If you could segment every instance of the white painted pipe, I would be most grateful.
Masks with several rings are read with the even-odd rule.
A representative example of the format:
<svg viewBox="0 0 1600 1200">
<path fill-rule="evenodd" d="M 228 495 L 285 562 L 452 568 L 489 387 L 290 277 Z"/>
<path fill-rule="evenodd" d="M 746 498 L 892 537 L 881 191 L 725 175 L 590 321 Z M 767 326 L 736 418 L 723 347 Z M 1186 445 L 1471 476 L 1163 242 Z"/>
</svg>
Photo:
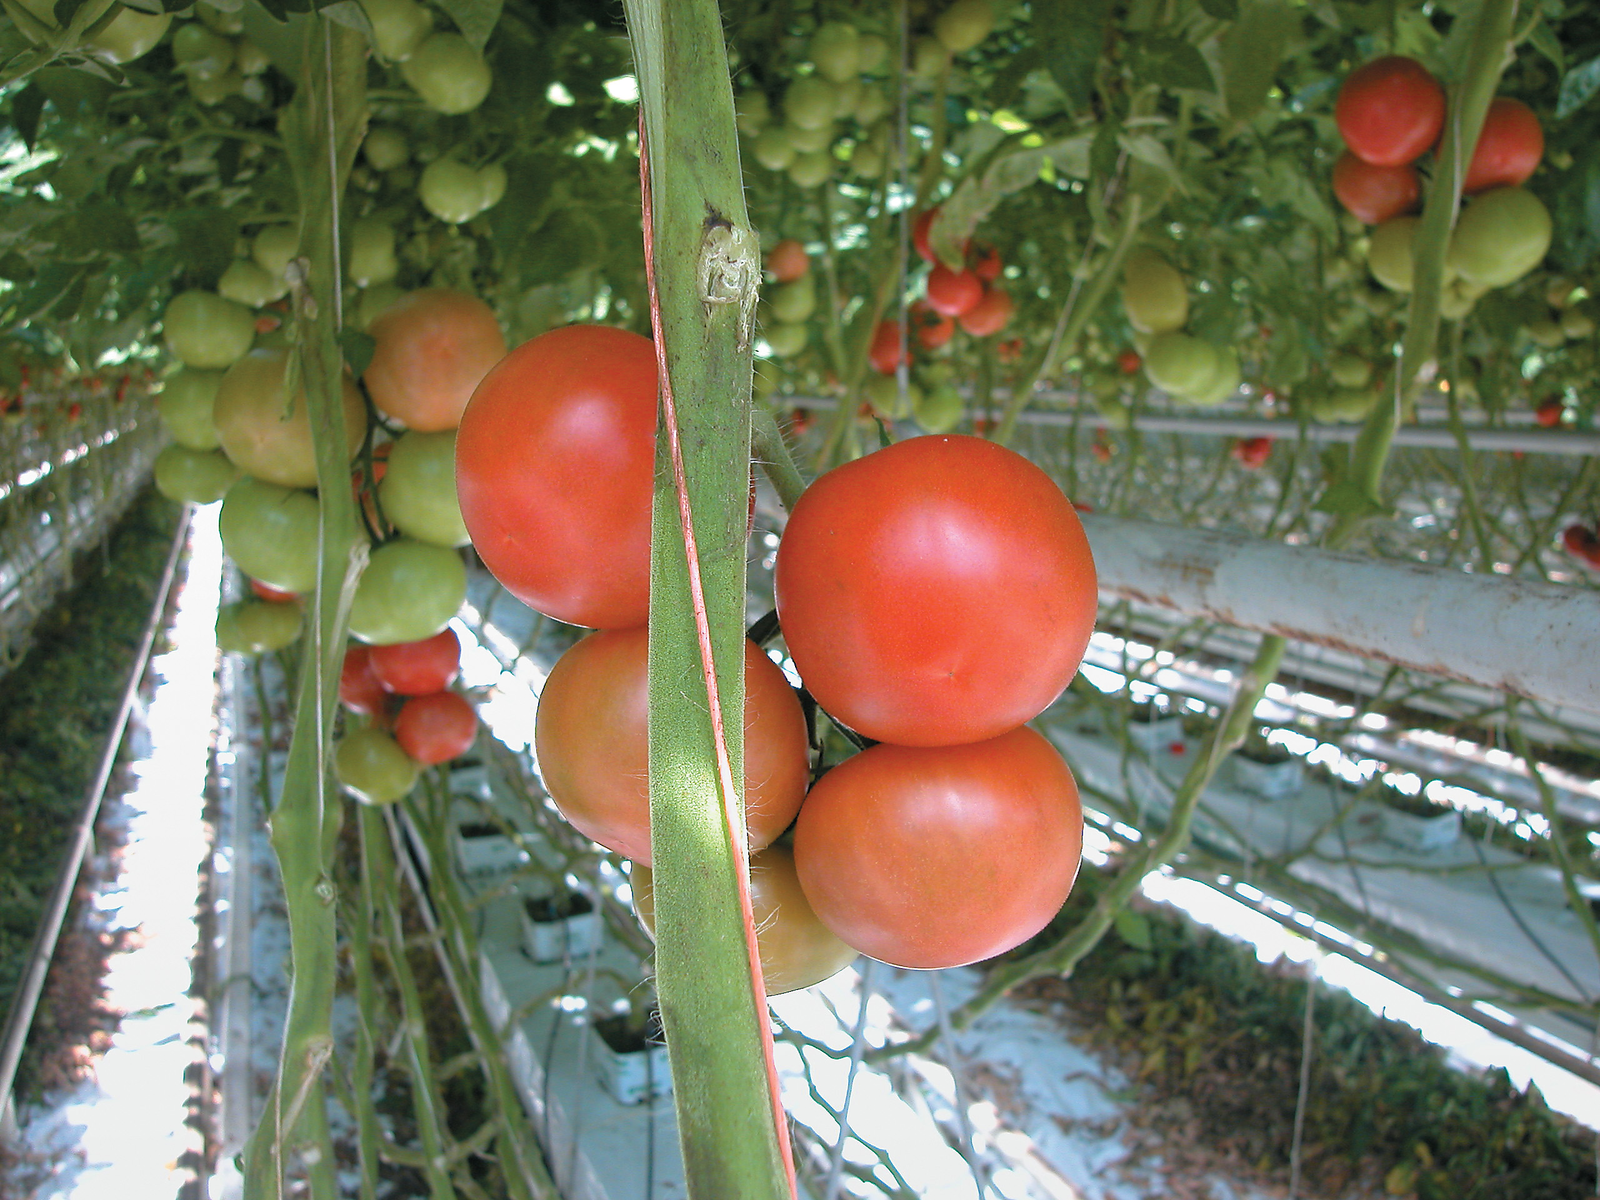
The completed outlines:
<svg viewBox="0 0 1600 1200">
<path fill-rule="evenodd" d="M 1290 546 L 1246 536 L 1087 513 L 1082 519 L 1094 554 L 1102 596 L 1130 599 L 1252 630 L 1332 647 L 1416 670 L 1548 702 L 1600 712 L 1600 672 L 1595 669 L 1591 648 L 1600 644 L 1600 593 L 1582 588 L 1499 576 L 1475 575 L 1433 566 Z"/>
</svg>

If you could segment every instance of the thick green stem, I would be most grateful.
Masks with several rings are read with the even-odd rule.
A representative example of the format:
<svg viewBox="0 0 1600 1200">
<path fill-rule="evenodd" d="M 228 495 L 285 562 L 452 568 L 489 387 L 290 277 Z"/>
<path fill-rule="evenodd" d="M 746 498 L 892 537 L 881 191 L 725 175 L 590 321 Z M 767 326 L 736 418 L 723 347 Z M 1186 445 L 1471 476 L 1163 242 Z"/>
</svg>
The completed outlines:
<svg viewBox="0 0 1600 1200">
<path fill-rule="evenodd" d="M 301 205 L 301 237 L 294 315 L 299 379 L 303 380 L 315 443 L 321 501 L 320 553 L 314 615 L 298 681 L 294 728 L 279 802 L 272 816 L 272 840 L 284 885 L 291 936 L 291 984 L 278 1081 L 246 1153 L 246 1195 L 255 1200 L 288 1194 L 289 1150 L 297 1150 L 310 1175 L 314 1198 L 336 1196 L 332 1149 L 327 1134 L 322 1073 L 332 1052 L 331 1014 L 336 977 L 335 889 L 330 869 L 341 809 L 329 788 L 329 744 L 350 599 L 366 558 L 348 482 L 349 457 L 341 410 L 343 364 L 337 341 L 340 300 L 338 210 L 348 173 L 365 128 L 365 42 L 359 33 L 318 17 L 303 21 L 303 65 L 297 94 L 283 121 Z"/>
<path fill-rule="evenodd" d="M 755 240 L 746 215 L 721 17 L 715 0 L 627 0 L 626 11 L 642 101 L 646 263 L 663 382 L 653 529 L 649 659 L 651 839 L 656 891 L 657 988 L 670 1057 L 688 1195 L 695 1200 L 779 1200 L 795 1190 L 750 915 L 743 813 L 743 706 L 746 512 L 750 463 L 750 316 L 759 279 Z"/>
</svg>

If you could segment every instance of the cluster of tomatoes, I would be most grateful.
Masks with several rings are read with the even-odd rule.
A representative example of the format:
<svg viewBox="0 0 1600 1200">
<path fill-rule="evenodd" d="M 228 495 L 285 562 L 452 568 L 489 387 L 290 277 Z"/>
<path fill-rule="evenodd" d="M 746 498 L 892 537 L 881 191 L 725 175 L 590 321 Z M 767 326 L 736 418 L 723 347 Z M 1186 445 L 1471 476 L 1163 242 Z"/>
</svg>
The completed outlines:
<svg viewBox="0 0 1600 1200">
<path fill-rule="evenodd" d="M 1092 628 L 1098 594 L 1087 541 L 1071 505 L 1045 473 L 1017 454 L 977 437 L 925 436 L 901 442 L 821 476 L 795 505 L 777 554 L 776 600 L 786 646 L 806 689 L 837 722 L 874 745 L 811 781 L 806 723 L 798 695 L 765 651 L 747 642 L 745 730 L 746 821 L 763 960 L 770 991 L 817 982 L 861 952 L 901 966 L 928 968 L 978 961 L 1013 947 L 1043 928 L 1067 896 L 1078 867 L 1083 822 L 1074 780 L 1055 749 L 1024 724 L 1051 703 L 1075 674 Z M 463 515 L 479 556 L 508 589 L 536 610 L 594 630 L 555 663 L 540 698 L 534 742 L 541 773 L 556 807 L 585 835 L 634 861 L 641 913 L 651 913 L 647 732 L 648 562 L 657 372 L 650 340 L 615 328 L 575 325 L 552 331 L 517 348 L 479 386 L 457 432 L 457 477 Z"/>
<path fill-rule="evenodd" d="M 1134 330 L 1139 352 L 1119 364 L 1125 370 L 1142 366 L 1150 381 L 1183 403 L 1205 407 L 1218 405 L 1236 392 L 1241 380 L 1239 357 L 1234 347 L 1216 344 L 1184 332 L 1190 313 L 1186 278 L 1155 249 L 1146 247 L 1131 252 L 1124 265 L 1121 295 L 1125 311 Z"/>
<path fill-rule="evenodd" d="M 1368 265 L 1377 281 L 1396 291 L 1411 291 L 1413 271 L 1412 250 L 1419 219 L 1411 215 L 1423 191 L 1414 163 L 1437 143 L 1447 116 L 1447 98 L 1439 82 L 1417 60 L 1389 55 L 1355 70 L 1342 84 L 1335 106 L 1335 122 L 1348 149 L 1333 166 L 1333 188 L 1340 202 L 1363 222 L 1373 226 Z M 1485 291 L 1515 282 L 1537 266 L 1550 246 L 1552 224 L 1544 204 L 1522 187 L 1543 158 L 1544 138 L 1538 119 L 1523 102 L 1504 96 L 1493 99 L 1462 181 L 1462 194 L 1474 197 L 1457 222 L 1446 260 L 1446 287 L 1441 310 L 1446 317 L 1461 318 Z"/>
<path fill-rule="evenodd" d="M 492 310 L 473 296 L 442 289 L 422 289 L 391 300 L 367 325 L 375 348 L 362 376 L 366 395 L 347 375 L 340 400 L 345 438 L 358 467 L 352 482 L 373 546 L 352 600 L 349 629 L 361 644 L 350 652 L 359 661 L 369 646 L 394 658 L 429 652 L 450 658 L 445 680 L 424 687 L 412 682 L 389 690 L 415 698 L 398 715 L 392 737 L 378 707 L 360 700 L 350 707 L 373 716 L 376 724 L 345 739 L 337 758 L 342 780 L 364 799 L 393 800 L 410 788 L 417 766 L 464 752 L 475 727 L 470 704 L 444 688 L 455 672 L 456 641 L 446 626 L 465 598 L 466 572 L 459 550 L 468 540 L 456 498 L 454 471 L 455 427 L 477 383 L 505 353 L 504 339 Z M 157 407 L 174 440 L 156 461 L 156 483 L 169 497 L 201 503 L 223 500 L 219 523 L 224 549 L 252 583 L 253 597 L 220 611 L 217 637 L 225 650 L 255 654 L 288 646 L 301 634 L 301 598 L 317 587 L 322 499 L 305 388 L 288 395 L 289 348 L 270 315 L 216 292 L 193 290 L 173 298 L 163 327 L 168 346 L 184 366 L 166 380 Z M 268 275 L 262 257 L 252 245 L 252 264 Z"/>
</svg>

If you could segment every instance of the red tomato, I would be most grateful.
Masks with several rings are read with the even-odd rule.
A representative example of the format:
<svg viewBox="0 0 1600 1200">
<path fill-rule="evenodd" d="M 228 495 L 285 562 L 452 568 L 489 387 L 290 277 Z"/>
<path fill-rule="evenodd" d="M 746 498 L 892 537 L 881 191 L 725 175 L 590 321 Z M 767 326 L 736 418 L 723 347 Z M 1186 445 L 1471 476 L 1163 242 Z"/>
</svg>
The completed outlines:
<svg viewBox="0 0 1600 1200">
<path fill-rule="evenodd" d="M 539 770 L 549 794 L 565 818 L 586 836 L 623 856 L 649 864 L 650 852 L 647 747 L 647 629 L 638 627 L 592 634 L 575 644 L 557 661 L 542 690 L 536 716 L 535 745 Z M 803 799 L 809 776 L 806 725 L 798 699 L 786 678 L 760 648 L 747 641 L 745 672 L 745 768 L 746 814 L 751 852 L 769 844 L 790 824 Z"/>
<path fill-rule="evenodd" d="M 926 261 L 932 263 L 937 261 L 929 242 L 929 236 L 932 224 L 941 207 L 936 205 L 918 215 L 913 224 L 912 233 L 913 246 L 917 254 Z"/>
<path fill-rule="evenodd" d="M 933 350 L 946 345 L 955 334 L 955 322 L 953 318 L 936 314 L 923 301 L 916 301 L 910 307 L 911 324 L 916 333 L 917 339 L 924 349 Z"/>
<path fill-rule="evenodd" d="M 941 314 L 954 317 L 963 315 L 976 307 L 983 297 L 983 285 L 976 275 L 969 271 L 954 271 L 939 263 L 931 271 L 926 284 L 927 302 L 930 308 Z"/>
<path fill-rule="evenodd" d="M 1445 93 L 1437 81 L 1419 62 L 1404 56 L 1386 56 L 1362 66 L 1345 78 L 1335 105 L 1335 121 L 1348 148 L 1360 159 L 1380 167 L 1408 164 L 1434 145 L 1443 126 L 1446 106 Z"/>
<path fill-rule="evenodd" d="M 422 640 L 371 646 L 370 662 L 372 673 L 387 692 L 405 696 L 423 696 L 443 691 L 455 678 L 459 670 L 460 644 L 455 632 L 447 627 L 437 634 Z"/>
<path fill-rule="evenodd" d="M 1014 305 L 1008 293 L 999 288 L 990 286 L 985 289 L 978 303 L 958 318 L 963 330 L 973 337 L 986 337 L 997 333 L 1009 323 L 1014 310 Z"/>
<path fill-rule="evenodd" d="M 1065 762 L 1045 738 L 1025 726 L 985 741 L 953 747 L 913 748 L 886 744 L 872 747 L 823 775 L 808 795 L 795 830 L 794 853 L 801 886 L 819 918 L 847 944 L 880 961 L 915 969 L 936 969 L 974 963 L 1011 949 L 1038 933 L 1057 913 L 1072 889 L 1080 862 L 1083 822 L 1077 786 Z"/>
<path fill-rule="evenodd" d="M 809 272 L 809 258 L 801 242 L 795 239 L 784 239 L 775 244 L 768 254 L 766 268 L 778 283 L 789 282 L 803 277 Z"/>
<path fill-rule="evenodd" d="M 1071 505 L 1051 478 L 1021 455 L 978 437 L 935 435 L 908 439 L 827 472 L 796 503 L 777 553 L 775 592 L 784 637 L 807 688 L 828 712 L 870 738 L 905 745 L 945 745 L 989 739 L 1036 716 L 1060 694 L 1075 673 L 1092 631 L 1097 605 L 1096 577 L 1087 539 Z"/>
<path fill-rule="evenodd" d="M 1347 150 L 1335 163 L 1332 173 L 1332 185 L 1335 195 L 1345 208 L 1365 224 L 1376 225 L 1414 210 L 1420 195 L 1420 179 L 1411 165 L 1381 166 L 1368 163 Z"/>
<path fill-rule="evenodd" d="M 903 356 L 904 350 L 900 325 L 891 319 L 880 322 L 875 328 L 869 351 L 869 358 L 872 364 L 881 374 L 888 375 L 894 374 Z"/>
<path fill-rule="evenodd" d="M 1003 263 L 996 249 L 991 246 L 981 248 L 971 269 L 978 278 L 986 283 L 991 283 L 998 279 L 1003 269 Z"/>
<path fill-rule="evenodd" d="M 1530 177 L 1541 160 L 1544 148 L 1544 136 L 1538 118 L 1526 104 L 1509 97 L 1496 97 L 1491 103 L 1463 183 L 1463 193 L 1470 195 L 1496 187 L 1520 185 Z"/>
<path fill-rule="evenodd" d="M 277 588 L 257 580 L 250 579 L 250 586 L 253 593 L 262 600 L 277 603 L 289 602 L 299 599 L 296 593 Z"/>
<path fill-rule="evenodd" d="M 1270 455 L 1274 439 L 1265 436 L 1236 440 L 1231 448 L 1231 453 L 1235 459 L 1248 468 L 1255 469 L 1263 465 Z"/>
<path fill-rule="evenodd" d="M 1560 426 L 1565 419 L 1564 405 L 1559 397 L 1553 396 L 1542 401 L 1535 411 L 1535 422 L 1542 427 L 1551 428 Z"/>
<path fill-rule="evenodd" d="M 1019 338 L 1013 338 L 998 344 L 996 348 L 997 358 L 1000 363 L 1004 365 L 1013 364 L 1019 360 L 1024 346 L 1023 340 Z"/>
<path fill-rule="evenodd" d="M 610 326 L 574 325 L 554 330 L 519 346 L 489 373 L 472 398 L 456 436 L 456 474 L 462 515 L 477 552 L 491 572 L 525 604 L 565 622 L 597 628 L 622 628 L 643 624 L 648 614 L 650 530 L 658 383 L 655 349 L 649 338 Z"/>
<path fill-rule="evenodd" d="M 377 409 L 415 429 L 432 432 L 456 428 L 470 397 L 487 372 L 506 355 L 506 342 L 493 312 L 486 303 L 468 294 L 444 289 L 424 289 L 406 294 L 392 303 L 371 323 L 370 332 L 376 343 L 371 361 L 362 377 Z"/>
<path fill-rule="evenodd" d="M 1600 538 L 1592 528 L 1582 524 L 1574 524 L 1565 529 L 1562 536 L 1563 545 L 1567 552 L 1578 558 L 1591 568 L 1600 569 Z"/>
<path fill-rule="evenodd" d="M 1131 375 L 1138 373 L 1142 365 L 1142 357 L 1137 351 L 1129 349 L 1121 352 L 1118 357 L 1118 368 L 1122 373 Z"/>
<path fill-rule="evenodd" d="M 410 698 L 401 708 L 394 725 L 394 737 L 406 754 L 423 765 L 433 765 L 458 758 L 469 750 L 476 736 L 477 722 L 475 710 L 467 700 L 454 692 L 442 691 Z"/>
<path fill-rule="evenodd" d="M 371 669 L 371 647 L 355 642 L 347 648 L 341 671 L 338 693 L 340 701 L 351 711 L 381 717 L 384 713 L 389 695 Z"/>
</svg>

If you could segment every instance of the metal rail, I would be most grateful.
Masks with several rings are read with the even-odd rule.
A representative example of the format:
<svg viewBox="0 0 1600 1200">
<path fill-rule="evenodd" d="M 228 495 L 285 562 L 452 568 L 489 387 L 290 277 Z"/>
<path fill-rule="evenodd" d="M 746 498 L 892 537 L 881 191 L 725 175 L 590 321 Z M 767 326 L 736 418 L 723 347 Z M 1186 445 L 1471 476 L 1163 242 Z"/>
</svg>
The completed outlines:
<svg viewBox="0 0 1600 1200">
<path fill-rule="evenodd" d="M 0 1110 L 9 1109 L 15 1075 L 84 858 L 92 842 L 94 827 L 126 726 L 156 636 L 189 527 L 191 511 L 186 507 L 174 536 L 158 590 L 97 767 L 75 825 L 71 844 L 61 863 L 17 991 L 12 1000 L 0 1042 Z"/>
</svg>

